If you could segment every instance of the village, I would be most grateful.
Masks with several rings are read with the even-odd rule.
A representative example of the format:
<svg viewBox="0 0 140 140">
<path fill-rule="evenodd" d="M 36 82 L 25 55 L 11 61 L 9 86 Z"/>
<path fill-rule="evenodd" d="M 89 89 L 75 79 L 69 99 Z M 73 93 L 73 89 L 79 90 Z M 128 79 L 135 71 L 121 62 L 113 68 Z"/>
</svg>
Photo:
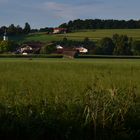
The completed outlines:
<svg viewBox="0 0 140 140">
<path fill-rule="evenodd" d="M 16 48 L 13 53 L 18 54 L 24 55 L 35 54 L 40 54 L 42 49 L 43 49 L 44 46 L 49 46 L 51 45 L 53 49 L 50 53 L 57 54 L 61 54 L 65 55 L 69 57 L 73 57 L 77 54 L 86 54 L 88 53 L 88 49 L 84 47 L 79 44 L 79 45 L 67 47 L 64 45 L 62 45 L 54 43 L 45 44 L 44 42 L 36 41 L 29 41 L 31 42 L 27 42 L 23 43 Z M 67 29 L 65 28 L 54 28 L 52 34 L 65 34 L 67 33 Z M 3 36 L 3 41 L 10 41 L 10 40 L 7 34 L 6 29 Z"/>
</svg>

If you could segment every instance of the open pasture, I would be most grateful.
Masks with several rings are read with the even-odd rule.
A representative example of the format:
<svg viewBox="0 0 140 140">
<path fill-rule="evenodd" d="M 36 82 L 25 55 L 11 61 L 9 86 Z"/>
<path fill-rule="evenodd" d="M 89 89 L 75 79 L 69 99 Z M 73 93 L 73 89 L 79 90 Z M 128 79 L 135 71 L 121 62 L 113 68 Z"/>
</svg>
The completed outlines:
<svg viewBox="0 0 140 140">
<path fill-rule="evenodd" d="M 140 30 L 138 29 L 98 29 L 96 30 L 83 30 L 72 33 L 67 34 L 67 37 L 70 39 L 78 40 L 82 40 L 86 37 L 87 37 L 92 40 L 95 41 L 99 40 L 105 37 L 111 37 L 115 34 L 126 35 L 129 37 L 131 37 L 135 40 L 140 40 Z"/>
</svg>

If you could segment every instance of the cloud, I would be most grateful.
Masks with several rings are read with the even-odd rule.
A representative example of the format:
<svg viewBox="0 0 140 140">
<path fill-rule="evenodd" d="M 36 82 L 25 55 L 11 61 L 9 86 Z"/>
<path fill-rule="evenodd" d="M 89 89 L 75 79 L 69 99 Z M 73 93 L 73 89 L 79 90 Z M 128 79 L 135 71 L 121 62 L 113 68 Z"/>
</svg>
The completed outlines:
<svg viewBox="0 0 140 140">
<path fill-rule="evenodd" d="M 41 9 L 47 12 L 49 12 L 53 15 L 52 16 L 63 19 L 70 20 L 74 19 L 79 18 L 82 16 L 87 16 L 92 14 L 90 13 L 97 14 L 95 13 L 100 11 L 98 10 L 102 8 L 102 4 L 97 3 L 97 1 L 95 1 L 91 3 L 87 3 L 71 4 L 60 3 L 54 2 L 45 2 L 41 8 L 43 8 Z"/>
<path fill-rule="evenodd" d="M 48 1 L 43 3 L 40 8 L 45 12 L 50 14 L 54 19 L 54 20 L 58 19 L 62 21 L 66 21 L 73 20 L 79 18 L 85 19 L 86 18 L 93 18 L 112 19 L 128 19 L 132 18 L 136 19 L 138 17 L 139 9 L 137 5 L 133 3 L 134 4 L 130 3 L 130 0 L 128 0 L 129 5 L 126 5 L 125 1 L 120 2 L 114 1 L 114 4 L 112 0 L 105 0 L 107 1 L 102 0 L 96 1 L 98 0 L 88 0 L 87 2 L 84 0 L 80 0 L 82 1 L 75 0 L 75 2 L 53 2 Z M 134 10 L 129 10 L 132 9 Z M 134 8 L 135 6 L 135 10 Z"/>
<path fill-rule="evenodd" d="M 139 7 L 140 3 L 140 0 L 127 0 L 127 5 L 125 0 L 76 0 L 72 1 L 68 0 L 0 0 L 0 25 L 5 25 L 13 23 L 22 25 L 23 24 L 28 21 L 30 23 L 35 27 L 56 26 L 64 22 L 65 22 L 79 18 L 82 19 L 87 19 L 91 18 L 92 19 L 96 18 L 109 19 L 113 18 L 120 19 L 128 19 L 132 18 L 137 19 L 139 16 L 140 11 Z"/>
<path fill-rule="evenodd" d="M 95 4 L 93 5 L 97 4 L 95 5 L 102 4 L 105 2 L 102 0 L 90 0 L 86 1 L 88 0 L 85 0 L 78 2 L 78 4 L 83 5 L 92 5 Z"/>
</svg>

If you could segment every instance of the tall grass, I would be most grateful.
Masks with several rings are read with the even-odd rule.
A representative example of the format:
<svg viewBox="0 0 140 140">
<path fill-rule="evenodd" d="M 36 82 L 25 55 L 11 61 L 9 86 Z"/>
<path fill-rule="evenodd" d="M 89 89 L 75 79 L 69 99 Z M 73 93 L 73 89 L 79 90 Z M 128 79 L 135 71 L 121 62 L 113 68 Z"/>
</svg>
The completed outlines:
<svg viewBox="0 0 140 140">
<path fill-rule="evenodd" d="M 92 87 L 87 87 L 84 103 L 85 103 L 85 108 L 84 113 L 86 118 L 85 121 L 86 124 L 92 124 L 94 128 L 94 139 L 97 139 L 97 136 L 102 138 L 102 139 L 105 138 L 104 133 L 104 131 L 106 135 L 107 131 L 108 131 L 107 139 L 109 139 L 109 133 L 112 132 L 122 132 L 125 127 L 125 120 L 127 116 L 131 109 L 131 111 L 135 111 L 135 99 L 136 95 L 135 91 L 135 87 L 132 87 L 134 86 L 130 84 L 128 89 L 128 87 L 119 88 L 121 87 L 114 87 L 114 86 L 109 89 L 103 88 L 101 84 L 99 84 L 101 83 L 96 81 Z M 103 130 L 102 134 L 101 132 L 99 130 Z M 111 128 L 113 129 L 111 130 L 107 130 Z"/>
<path fill-rule="evenodd" d="M 0 60 L 0 133 L 0 138 L 28 139 L 40 139 L 59 140 L 84 139 L 82 140 L 93 139 L 116 139 L 120 138 L 125 139 L 139 138 L 139 124 L 140 122 L 139 118 L 138 103 L 140 89 L 139 84 L 140 80 L 138 76 L 140 72 L 140 64 L 139 60 L 80 60 L 38 59 L 29 60 L 23 59 L 18 59 L 8 60 L 10 59 Z"/>
</svg>

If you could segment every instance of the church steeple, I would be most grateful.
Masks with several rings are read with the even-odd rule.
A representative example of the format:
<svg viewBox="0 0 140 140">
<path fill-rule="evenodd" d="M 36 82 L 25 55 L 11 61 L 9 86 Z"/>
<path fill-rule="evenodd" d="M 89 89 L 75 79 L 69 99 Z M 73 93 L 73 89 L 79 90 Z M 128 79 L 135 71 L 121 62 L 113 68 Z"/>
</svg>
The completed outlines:
<svg viewBox="0 0 140 140">
<path fill-rule="evenodd" d="M 8 41 L 8 38 L 6 28 L 5 30 L 3 38 L 3 41 Z"/>
</svg>

